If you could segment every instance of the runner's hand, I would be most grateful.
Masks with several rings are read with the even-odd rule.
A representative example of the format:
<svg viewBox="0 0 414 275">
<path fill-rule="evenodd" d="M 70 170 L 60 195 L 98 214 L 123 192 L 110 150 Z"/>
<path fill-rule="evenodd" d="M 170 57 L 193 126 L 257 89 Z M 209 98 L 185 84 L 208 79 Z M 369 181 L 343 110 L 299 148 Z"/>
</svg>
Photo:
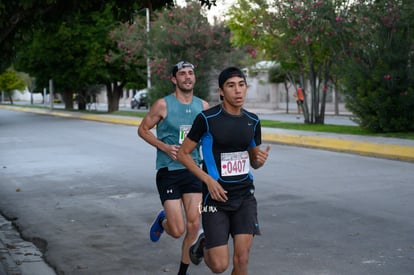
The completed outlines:
<svg viewBox="0 0 414 275">
<path fill-rule="evenodd" d="M 263 166 L 267 159 L 269 154 L 270 149 L 270 145 L 267 145 L 266 149 L 264 150 L 259 149 L 255 151 L 253 163 L 252 161 L 252 167 L 256 169 Z"/>
<path fill-rule="evenodd" d="M 270 150 L 270 145 L 267 145 L 266 149 L 263 151 L 264 150 L 259 150 L 259 152 L 257 156 L 257 160 L 262 166 L 265 163 L 268 157 L 268 154 Z"/>
<path fill-rule="evenodd" d="M 205 184 L 207 185 L 211 198 L 213 199 L 220 202 L 226 202 L 228 198 L 226 194 L 227 192 L 227 191 L 223 189 L 223 188 L 218 182 L 211 178 L 208 183 Z"/>
<path fill-rule="evenodd" d="M 174 160 L 177 160 L 177 154 L 180 147 L 181 146 L 175 145 L 168 145 L 167 148 L 167 150 L 163 152 L 167 153 L 170 158 Z"/>
</svg>

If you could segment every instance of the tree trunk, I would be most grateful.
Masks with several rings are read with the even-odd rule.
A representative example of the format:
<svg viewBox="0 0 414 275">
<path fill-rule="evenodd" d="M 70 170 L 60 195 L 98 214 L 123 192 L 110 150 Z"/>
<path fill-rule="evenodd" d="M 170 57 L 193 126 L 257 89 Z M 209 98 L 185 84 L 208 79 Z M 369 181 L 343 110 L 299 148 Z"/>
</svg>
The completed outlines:
<svg viewBox="0 0 414 275">
<path fill-rule="evenodd" d="M 306 88 L 304 84 L 305 83 L 302 83 L 302 87 L 303 87 L 302 91 L 304 99 L 302 106 L 301 105 L 303 115 L 304 117 L 304 122 L 309 124 L 310 123 L 309 116 L 309 110 L 307 100 L 307 95 Z"/>
<path fill-rule="evenodd" d="M 284 81 L 284 83 L 286 94 L 286 114 L 290 113 L 289 112 L 289 93 L 287 81 Z"/>
<path fill-rule="evenodd" d="M 65 109 L 68 110 L 72 110 L 73 108 L 73 95 L 72 91 L 66 90 L 62 93 L 63 100 L 65 105 Z"/>
<path fill-rule="evenodd" d="M 316 122 L 316 117 L 318 113 L 319 106 L 317 90 L 316 79 L 316 74 L 314 69 L 313 66 L 310 66 L 309 81 L 310 79 L 310 89 L 312 98 L 311 103 L 311 109 L 310 116 L 309 120 L 312 124 Z"/>
<path fill-rule="evenodd" d="M 118 84 L 118 82 L 115 82 L 111 83 L 107 83 L 106 85 L 107 89 L 108 109 L 108 113 L 110 113 L 115 112 L 119 110 L 119 101 L 121 94 L 122 96 L 123 88 L 124 84 Z"/>
<path fill-rule="evenodd" d="M 339 94 L 336 88 L 335 88 L 333 92 L 334 94 L 334 101 L 335 115 L 339 115 Z M 333 87 L 337 87 L 336 85 Z"/>
<path fill-rule="evenodd" d="M 329 75 L 328 68 L 325 68 L 324 78 L 322 90 L 322 97 L 320 105 L 320 112 L 317 118 L 316 123 L 319 124 L 324 124 L 325 113 L 326 107 L 326 101 L 328 89 L 328 83 Z M 318 90 L 320 90 L 319 88 Z"/>
<path fill-rule="evenodd" d="M 84 110 L 82 111 L 86 110 L 86 91 L 84 90 L 80 90 L 77 95 L 76 99 L 78 104 L 78 110 Z"/>
<path fill-rule="evenodd" d="M 310 122 L 309 111 L 307 99 L 307 88 L 305 85 L 305 81 L 306 77 L 305 76 L 303 67 L 304 67 L 300 60 L 298 58 L 300 66 L 299 81 L 299 82 L 302 88 L 303 97 L 304 97 L 303 103 L 301 107 L 304 118 L 304 123 L 309 124 Z M 297 89 L 296 84 L 294 87 L 296 91 Z M 296 83 L 296 82 L 297 81 L 293 82 Z"/>
</svg>

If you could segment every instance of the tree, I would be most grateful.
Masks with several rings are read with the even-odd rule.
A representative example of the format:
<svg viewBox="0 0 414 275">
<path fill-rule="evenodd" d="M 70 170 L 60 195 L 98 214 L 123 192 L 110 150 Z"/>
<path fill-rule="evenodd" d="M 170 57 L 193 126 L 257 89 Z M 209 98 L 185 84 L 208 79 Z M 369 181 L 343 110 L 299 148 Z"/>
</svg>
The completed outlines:
<svg viewBox="0 0 414 275">
<path fill-rule="evenodd" d="M 114 17 L 119 21 L 129 20 L 134 11 L 144 8 L 148 8 L 152 11 L 165 6 L 173 6 L 174 0 L 115 0 L 111 1 L 99 0 L 77 1 L 79 0 L 26 0 L 24 1 L 0 1 L 0 73 L 10 66 L 14 59 L 17 48 L 31 41 L 32 37 L 33 31 L 46 26 L 57 24 L 63 20 L 66 20 L 76 14 L 80 14 L 99 11 L 106 5 L 112 3 L 114 8 L 113 11 Z M 215 0 L 201 0 L 199 2 L 208 7 L 215 4 Z"/>
<path fill-rule="evenodd" d="M 52 78 L 56 85 L 56 89 L 62 93 L 67 108 L 73 108 L 72 93 L 76 91 L 81 94 L 80 99 L 86 98 L 88 87 L 101 83 L 107 88 L 108 104 L 108 112 L 118 111 L 119 105 L 119 99 L 125 85 L 131 77 L 133 82 L 139 81 L 133 74 L 138 75 L 135 69 L 127 68 L 120 62 L 111 64 L 103 62 L 106 53 L 114 48 L 107 35 L 117 23 L 132 21 L 133 14 L 142 7 L 147 7 L 152 11 L 159 8 L 172 5 L 173 1 L 169 0 L 165 1 L 106 1 L 96 0 L 84 2 L 72 1 L 43 1 L 37 10 L 36 4 L 29 0 L 23 4 L 12 2 L 15 4 L 6 3 L 4 11 L 0 9 L 0 13 L 9 14 L 18 13 L 21 19 L 12 27 L 14 31 L 0 37 L 4 41 L 10 41 L 18 46 L 19 58 L 26 57 L 25 66 L 29 65 L 37 75 L 38 85 L 45 85 Z M 27 51 L 28 44 L 44 53 L 40 55 L 28 55 L 33 51 Z M 7 62 L 14 59 L 14 47 L 13 51 L 7 52 Z M 75 69 L 68 61 L 74 58 Z M 81 101 L 79 107 L 83 109 L 86 103 Z M 38 15 L 35 19 L 30 16 L 31 12 Z M 215 1 L 201 1 L 207 5 Z M 37 59 L 38 56 L 48 57 L 42 60 Z M 23 35 L 30 43 L 24 43 Z M 26 25 L 22 23 L 27 20 L 31 22 Z M 0 27 L 6 24 L 0 20 Z M 72 82 L 72 86 L 65 85 Z M 78 64 L 87 65 L 82 67 Z M 62 68 L 56 71 L 55 68 Z M 66 70 L 62 67 L 66 66 Z"/>
<path fill-rule="evenodd" d="M 407 0 L 316 1 L 312 0 L 298 1 L 275 1 L 268 5 L 268 1 L 254 0 L 239 0 L 237 9 L 232 9 L 229 25 L 234 34 L 233 41 L 236 45 L 250 45 L 262 51 L 268 56 L 278 61 L 283 68 L 285 64 L 297 64 L 293 68 L 299 72 L 300 78 L 298 82 L 304 84 L 304 80 L 309 80 L 310 85 L 306 90 L 311 92 L 311 106 L 308 119 L 305 113 L 305 122 L 316 123 L 323 123 L 326 97 L 331 90 L 342 90 L 346 95 L 347 108 L 352 111 L 357 121 L 362 127 L 375 131 L 393 131 L 413 129 L 414 108 L 413 91 L 414 37 L 412 33 L 414 17 L 414 6 Z"/>
<path fill-rule="evenodd" d="M 0 4 L 0 72 L 10 65 L 14 59 L 16 51 L 19 46 L 31 41 L 33 31 L 42 28 L 53 25 L 69 18 L 74 14 L 83 13 L 87 13 L 100 10 L 108 3 L 108 1 L 98 0 L 85 1 L 69 0 L 28 0 L 24 1 L 2 1 Z M 172 1 L 140 1 L 135 0 L 123 1 L 115 1 L 109 1 L 115 3 L 113 12 L 120 18 L 129 18 L 128 15 L 133 11 L 145 5 L 150 6 L 152 2 L 158 5 L 172 4 Z"/>
<path fill-rule="evenodd" d="M 238 0 L 236 8 L 230 10 L 230 19 L 228 24 L 234 35 L 232 41 L 237 45 L 248 45 L 261 51 L 268 57 L 280 63 L 282 67 L 286 67 L 286 72 L 290 74 L 290 79 L 297 73 L 300 79 L 292 79 L 292 84 L 300 83 L 311 95 L 310 110 L 309 112 L 307 99 L 305 95 L 304 109 L 305 123 L 324 123 L 324 118 L 326 97 L 332 82 L 335 62 L 340 49 L 339 36 L 340 30 L 337 25 L 337 20 L 347 9 L 347 3 L 341 0 L 327 1 L 316 1 L 312 0 L 298 1 L 286 1 Z"/>
<path fill-rule="evenodd" d="M 150 92 L 151 101 L 171 92 L 172 88 L 170 80 L 172 65 L 181 60 L 191 61 L 196 67 L 197 83 L 195 90 L 195 94 L 200 97 L 206 99 L 210 91 L 210 81 L 212 73 L 229 63 L 238 60 L 238 58 L 232 59 L 229 31 L 222 25 L 211 26 L 205 17 L 201 15 L 201 8 L 200 4 L 193 2 L 184 7 L 175 7 L 171 9 L 166 8 L 152 15 L 151 30 L 148 37 L 145 28 L 144 18 L 136 16 L 134 24 L 125 24 L 113 32 L 112 36 L 118 47 L 118 52 L 110 52 L 107 61 L 111 63 L 120 60 L 125 60 L 125 66 L 138 66 L 144 64 L 148 53 L 151 58 L 151 80 L 154 85 Z"/>
<path fill-rule="evenodd" d="M 108 3 L 103 10 L 84 14 L 76 14 L 56 26 L 56 30 L 50 32 L 50 28 L 34 31 L 34 40 L 19 52 L 16 65 L 19 69 L 28 72 L 36 78 L 38 84 L 47 87 L 49 79 L 53 79 L 55 91 L 62 94 L 66 109 L 73 109 L 73 94 L 77 94 L 78 109 L 85 110 L 88 98 L 92 97 L 91 90 L 96 84 L 100 84 L 107 88 L 108 104 L 108 111 L 110 112 L 118 110 L 119 100 L 123 87 L 133 72 L 117 64 L 111 65 L 104 61 L 105 53 L 114 46 L 107 35 L 118 23 L 115 19 L 113 13 L 114 7 Z"/>
<path fill-rule="evenodd" d="M 10 69 L 8 69 L 8 70 L 1 74 L 0 75 L 0 91 L 4 92 L 6 97 L 8 97 L 12 105 L 13 103 L 13 98 L 12 100 L 13 92 L 16 90 L 23 92 L 25 88 L 25 84 L 23 80 L 14 70 Z"/>
<path fill-rule="evenodd" d="M 410 131 L 414 130 L 414 37 L 413 33 L 414 23 L 414 8 L 411 1 L 389 0 L 365 1 L 361 0 L 353 6 L 344 22 L 344 29 L 348 39 L 343 44 L 347 58 L 343 64 L 344 72 L 342 82 L 346 99 L 347 108 L 353 112 L 356 121 L 363 127 L 372 131 L 379 132 Z"/>
</svg>

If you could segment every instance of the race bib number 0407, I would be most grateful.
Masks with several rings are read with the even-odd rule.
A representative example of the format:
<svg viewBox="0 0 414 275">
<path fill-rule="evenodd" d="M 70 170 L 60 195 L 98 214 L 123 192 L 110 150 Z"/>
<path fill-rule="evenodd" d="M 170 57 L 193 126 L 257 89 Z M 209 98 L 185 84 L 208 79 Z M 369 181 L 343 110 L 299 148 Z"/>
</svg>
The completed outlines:
<svg viewBox="0 0 414 275">
<path fill-rule="evenodd" d="M 248 152 L 246 151 L 241 151 L 243 152 L 221 153 L 221 176 L 234 176 L 241 175 L 249 173 L 250 165 Z"/>
</svg>

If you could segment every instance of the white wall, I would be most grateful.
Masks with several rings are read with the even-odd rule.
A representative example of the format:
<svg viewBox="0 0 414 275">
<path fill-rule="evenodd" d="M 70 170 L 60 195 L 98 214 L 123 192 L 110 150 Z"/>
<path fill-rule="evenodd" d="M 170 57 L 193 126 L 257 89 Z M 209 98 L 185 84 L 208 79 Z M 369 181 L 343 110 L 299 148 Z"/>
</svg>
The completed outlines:
<svg viewBox="0 0 414 275">
<path fill-rule="evenodd" d="M 16 101 L 26 101 L 30 102 L 31 98 L 31 94 L 30 93 L 27 89 L 22 92 L 18 91 L 14 91 L 13 96 L 13 100 Z M 43 101 L 43 95 L 38 93 L 37 94 L 33 94 L 33 97 L 34 103 L 42 103 Z M 5 98 L 5 100 L 9 100 L 7 99 Z"/>
</svg>

